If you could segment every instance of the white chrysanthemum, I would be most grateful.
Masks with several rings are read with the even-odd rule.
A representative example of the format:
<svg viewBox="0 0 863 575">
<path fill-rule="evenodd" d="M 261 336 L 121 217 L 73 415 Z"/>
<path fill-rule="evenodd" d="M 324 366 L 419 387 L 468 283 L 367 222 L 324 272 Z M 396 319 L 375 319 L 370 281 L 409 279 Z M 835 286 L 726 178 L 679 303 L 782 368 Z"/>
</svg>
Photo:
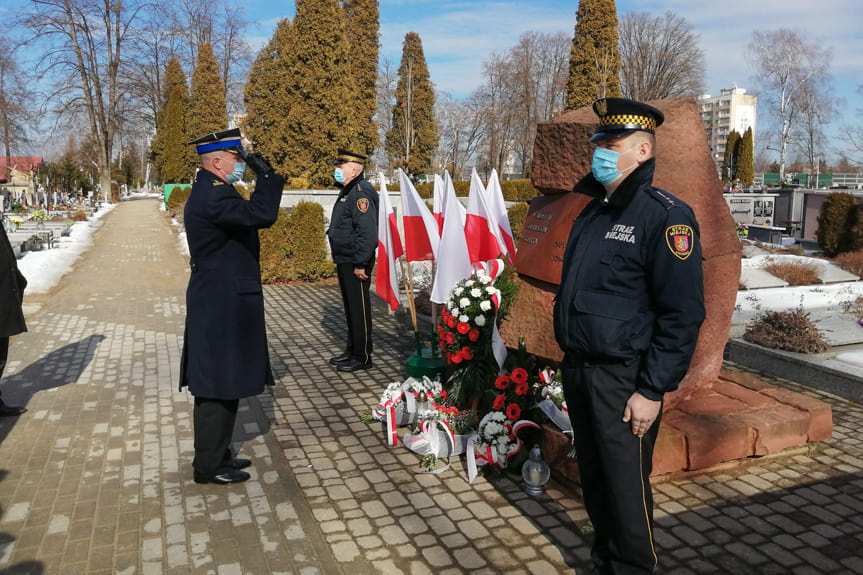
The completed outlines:
<svg viewBox="0 0 863 575">
<path fill-rule="evenodd" d="M 474 287 L 476 288 L 472 288 L 470 292 L 470 296 L 474 298 L 478 298 L 482 296 L 482 291 L 478 288 Z"/>
<path fill-rule="evenodd" d="M 458 303 L 461 308 L 466 308 L 470 306 L 471 302 L 468 298 L 464 297 L 466 298 L 461 298 Z"/>
<path fill-rule="evenodd" d="M 485 288 L 487 294 L 495 294 L 497 290 L 494 288 L 490 286 L 489 286 Z"/>
<path fill-rule="evenodd" d="M 458 287 L 458 286 L 454 288 L 453 293 L 455 296 L 459 296 L 463 293 L 464 289 L 462 287 Z"/>
<path fill-rule="evenodd" d="M 466 315 L 462 315 L 460 316 L 459 317 L 459 321 L 462 323 L 468 323 L 470 318 Z"/>
<path fill-rule="evenodd" d="M 464 283 L 465 287 L 472 287 L 475 283 L 474 281 L 469 279 Z"/>
<path fill-rule="evenodd" d="M 480 315 L 475 317 L 475 323 L 478 327 L 482 327 L 486 324 L 486 320 L 484 316 Z"/>
<path fill-rule="evenodd" d="M 492 309 L 492 304 L 489 300 L 485 300 L 480 303 L 480 309 L 483 311 L 488 311 Z"/>
</svg>

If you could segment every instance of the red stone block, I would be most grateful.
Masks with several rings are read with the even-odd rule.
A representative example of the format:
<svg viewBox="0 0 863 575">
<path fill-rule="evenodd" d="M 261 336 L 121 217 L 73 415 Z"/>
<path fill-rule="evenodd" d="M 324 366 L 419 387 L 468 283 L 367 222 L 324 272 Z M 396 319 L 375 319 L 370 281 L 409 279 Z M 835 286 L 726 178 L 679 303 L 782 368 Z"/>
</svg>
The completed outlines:
<svg viewBox="0 0 863 575">
<path fill-rule="evenodd" d="M 712 390 L 717 393 L 727 397 L 735 399 L 743 403 L 749 408 L 753 408 L 767 405 L 774 404 L 775 400 L 766 395 L 753 390 L 733 382 L 720 379 L 713 383 Z"/>
<path fill-rule="evenodd" d="M 756 432 L 754 451 L 755 455 L 761 456 L 776 453 L 787 448 L 807 443 L 809 420 L 809 413 L 780 403 L 768 406 L 737 413 L 733 417 L 739 421 L 741 426 L 747 426 L 753 428 Z"/>
<path fill-rule="evenodd" d="M 733 413 L 746 409 L 747 406 L 742 402 L 736 399 L 719 394 L 713 389 L 697 389 L 686 399 L 681 401 L 676 405 L 676 409 L 691 415 L 713 415 Z"/>
<path fill-rule="evenodd" d="M 832 411 L 830 405 L 812 397 L 781 388 L 770 389 L 763 392 L 763 393 L 786 405 L 808 412 L 809 416 L 809 424 L 807 438 L 809 442 L 814 442 L 829 439 L 832 435 Z"/>
<path fill-rule="evenodd" d="M 545 460 L 554 471 L 565 478 L 575 482 L 579 482 L 579 473 L 576 459 L 567 457 L 567 455 L 571 448 L 571 438 L 552 425 L 543 425 L 543 430 L 541 446 L 541 451 Z"/>
<path fill-rule="evenodd" d="M 660 427 L 654 450 L 652 477 L 686 469 L 688 465 L 686 437 L 683 433 L 662 421 Z"/>
<path fill-rule="evenodd" d="M 690 415 L 678 410 L 672 410 L 663 414 L 664 422 L 684 433 L 687 442 L 689 470 L 702 469 L 727 461 L 744 458 L 754 454 L 755 431 L 731 415 Z"/>
<path fill-rule="evenodd" d="M 767 383 L 759 379 L 748 373 L 738 371 L 720 370 L 719 379 L 732 382 L 752 390 L 759 392 L 768 389 L 776 389 L 776 386 Z"/>
</svg>

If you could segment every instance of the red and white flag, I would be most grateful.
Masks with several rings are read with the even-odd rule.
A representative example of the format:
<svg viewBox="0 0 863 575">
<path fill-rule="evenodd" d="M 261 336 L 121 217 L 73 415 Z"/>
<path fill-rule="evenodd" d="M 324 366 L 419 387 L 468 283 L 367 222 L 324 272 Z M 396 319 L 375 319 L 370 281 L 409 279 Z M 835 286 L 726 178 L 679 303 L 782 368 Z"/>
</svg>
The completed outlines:
<svg viewBox="0 0 863 575">
<path fill-rule="evenodd" d="M 506 249 L 505 253 L 512 255 L 516 253 L 513 234 L 508 217 L 506 206 L 497 172 L 493 168 L 486 188 L 488 195 L 489 207 L 496 220 L 499 230 L 500 236 L 504 242 Z"/>
<path fill-rule="evenodd" d="M 459 203 L 455 196 L 454 187 L 445 185 L 446 191 L 443 204 L 445 208 L 443 230 L 441 235 L 437 268 L 430 298 L 433 303 L 444 304 L 448 301 L 450 294 L 456 283 L 471 276 L 473 270 L 468 252 L 465 234 L 464 225 L 459 213 Z"/>
<path fill-rule="evenodd" d="M 454 184 L 448 171 L 445 171 L 443 179 L 444 181 L 444 192 L 442 202 L 442 209 L 445 214 L 446 210 L 446 204 L 447 198 L 451 197 L 455 199 L 455 202 L 462 226 L 464 226 L 466 218 L 466 210 L 463 204 L 457 199 L 454 188 Z"/>
<path fill-rule="evenodd" d="M 465 225 L 464 230 L 471 262 L 476 262 L 496 259 L 501 253 L 505 253 L 506 247 L 500 236 L 496 219 L 488 206 L 484 187 L 475 169 L 472 173 Z"/>
<path fill-rule="evenodd" d="M 398 172 L 401 191 L 405 245 L 405 251 L 408 262 L 436 260 L 440 241 L 440 233 L 437 222 L 405 173 L 399 168 Z"/>
<path fill-rule="evenodd" d="M 434 218 L 438 224 L 439 233 L 442 233 L 444 217 L 443 214 L 443 199 L 445 194 L 444 181 L 438 174 L 434 174 L 433 201 L 433 208 L 432 212 Z"/>
<path fill-rule="evenodd" d="M 382 174 L 380 178 L 381 184 L 378 206 L 378 248 L 375 285 L 375 292 L 389 304 L 391 310 L 395 310 L 400 305 L 399 288 L 401 281 L 398 260 L 403 254 L 402 244 L 395 216 Z"/>
</svg>

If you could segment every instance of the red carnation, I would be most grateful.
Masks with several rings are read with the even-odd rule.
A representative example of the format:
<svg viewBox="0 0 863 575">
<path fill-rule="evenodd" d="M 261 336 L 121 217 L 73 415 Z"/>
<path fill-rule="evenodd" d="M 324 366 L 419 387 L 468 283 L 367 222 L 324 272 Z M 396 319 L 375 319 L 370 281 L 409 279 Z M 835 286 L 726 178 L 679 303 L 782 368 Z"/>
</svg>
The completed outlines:
<svg viewBox="0 0 863 575">
<path fill-rule="evenodd" d="M 522 368 L 517 368 L 512 371 L 511 376 L 512 381 L 516 383 L 522 383 L 527 382 L 528 378 L 528 373 Z"/>
<path fill-rule="evenodd" d="M 446 390 L 441 390 L 441 393 L 440 393 L 443 400 L 446 400 L 448 395 Z"/>
<path fill-rule="evenodd" d="M 505 394 L 501 394 L 496 397 L 493 403 L 493 409 L 498 411 L 503 408 L 506 400 Z"/>
<path fill-rule="evenodd" d="M 515 393 L 520 396 L 527 394 L 529 387 L 529 386 L 526 382 L 522 382 L 517 384 L 515 389 Z M 515 381 L 514 378 L 513 381 Z"/>
<path fill-rule="evenodd" d="M 472 360 L 474 357 L 474 351 L 467 347 L 462 348 L 462 354 L 465 360 Z"/>
<path fill-rule="evenodd" d="M 451 333 L 447 333 L 446 338 L 447 343 L 451 345 L 454 344 L 455 339 L 454 334 L 450 332 Z"/>
<path fill-rule="evenodd" d="M 457 324 L 457 319 L 453 316 L 451 316 L 447 318 L 447 325 L 451 328 L 455 328 Z"/>
<path fill-rule="evenodd" d="M 495 381 L 495 387 L 500 390 L 504 390 L 508 388 L 510 380 L 508 376 L 503 375 L 498 377 Z"/>
<path fill-rule="evenodd" d="M 468 323 L 459 322 L 457 326 L 457 332 L 463 335 L 470 331 L 470 327 Z"/>
<path fill-rule="evenodd" d="M 450 358 L 452 363 L 459 363 L 462 361 L 462 357 L 461 352 L 456 352 L 452 354 Z"/>
<path fill-rule="evenodd" d="M 457 416 L 459 412 L 458 408 L 456 406 L 452 406 L 450 409 L 450 414 L 454 416 Z"/>
<path fill-rule="evenodd" d="M 521 409 L 517 404 L 513 403 L 508 406 L 505 413 L 509 420 L 513 421 L 517 421 L 521 414 Z"/>
<path fill-rule="evenodd" d="M 478 340 L 480 335 L 478 330 L 474 329 L 469 332 L 468 336 L 470 341 L 474 342 Z"/>
</svg>

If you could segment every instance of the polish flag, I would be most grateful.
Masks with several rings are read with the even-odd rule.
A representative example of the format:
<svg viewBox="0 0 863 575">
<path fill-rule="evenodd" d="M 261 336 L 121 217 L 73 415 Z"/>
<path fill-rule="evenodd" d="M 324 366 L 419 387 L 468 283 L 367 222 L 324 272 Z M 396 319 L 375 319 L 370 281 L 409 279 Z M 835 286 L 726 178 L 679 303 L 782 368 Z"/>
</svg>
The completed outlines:
<svg viewBox="0 0 863 575">
<path fill-rule="evenodd" d="M 445 184 L 443 179 L 438 174 L 434 174 L 433 201 L 433 216 L 438 224 L 439 233 L 442 233 L 444 217 L 443 216 L 443 199 L 445 192 Z"/>
<path fill-rule="evenodd" d="M 471 276 L 473 271 L 468 251 L 463 222 L 458 211 L 460 204 L 456 198 L 453 185 L 445 186 L 446 193 L 443 203 L 445 208 L 443 229 L 440 240 L 439 257 L 430 299 L 433 303 L 444 304 L 448 301 L 450 294 L 456 283 Z"/>
<path fill-rule="evenodd" d="M 505 253 L 512 255 L 516 253 L 513 235 L 509 220 L 505 202 L 497 172 L 493 169 L 486 189 L 488 194 L 489 207 L 497 222 L 499 230 L 499 235 L 504 242 L 506 249 Z"/>
<path fill-rule="evenodd" d="M 464 232 L 467 239 L 468 248 L 471 262 L 476 262 L 496 259 L 501 253 L 505 253 L 506 246 L 500 235 L 496 220 L 487 203 L 485 189 L 475 169 L 472 173 Z"/>
<path fill-rule="evenodd" d="M 396 220 L 384 179 L 382 174 L 380 178 L 381 184 L 378 206 L 378 247 L 375 286 L 375 292 L 389 304 L 391 310 L 395 310 L 400 305 L 399 288 L 401 281 L 398 260 L 404 254 Z"/>
<path fill-rule="evenodd" d="M 466 218 L 466 210 L 463 204 L 457 199 L 454 188 L 454 184 L 448 171 L 444 171 L 444 193 L 442 203 L 443 212 L 445 213 L 447 208 L 446 203 L 447 198 L 451 197 L 455 199 L 455 202 L 462 226 L 464 226 Z"/>
<path fill-rule="evenodd" d="M 400 184 L 403 216 L 403 225 L 405 240 L 405 251 L 408 262 L 433 260 L 437 259 L 438 247 L 440 240 L 440 233 L 437 222 L 405 173 L 400 168 L 398 172 Z"/>
</svg>

